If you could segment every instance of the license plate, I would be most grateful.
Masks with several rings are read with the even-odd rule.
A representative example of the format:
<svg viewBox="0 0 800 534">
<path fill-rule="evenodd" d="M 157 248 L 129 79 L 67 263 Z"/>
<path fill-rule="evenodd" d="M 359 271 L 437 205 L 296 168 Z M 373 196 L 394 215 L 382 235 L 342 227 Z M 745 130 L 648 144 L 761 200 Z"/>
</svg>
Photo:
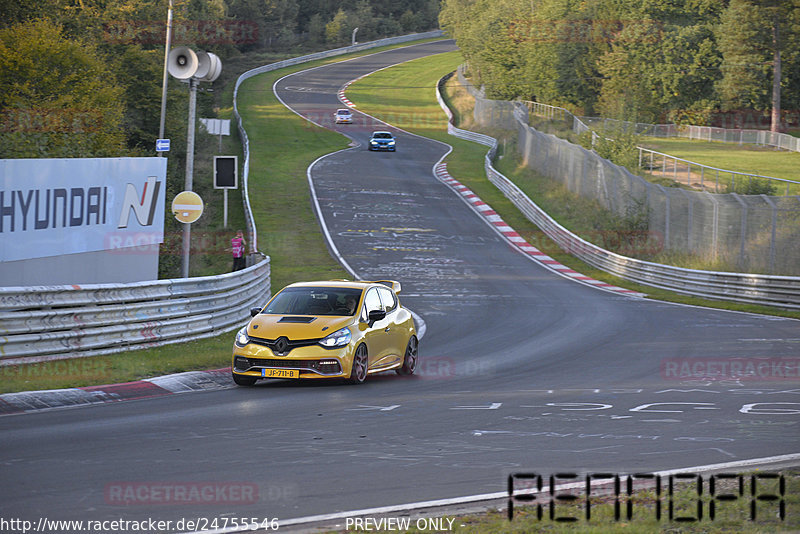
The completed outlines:
<svg viewBox="0 0 800 534">
<path fill-rule="evenodd" d="M 267 378 L 300 378 L 300 371 L 295 369 L 262 369 L 262 377 Z"/>
</svg>

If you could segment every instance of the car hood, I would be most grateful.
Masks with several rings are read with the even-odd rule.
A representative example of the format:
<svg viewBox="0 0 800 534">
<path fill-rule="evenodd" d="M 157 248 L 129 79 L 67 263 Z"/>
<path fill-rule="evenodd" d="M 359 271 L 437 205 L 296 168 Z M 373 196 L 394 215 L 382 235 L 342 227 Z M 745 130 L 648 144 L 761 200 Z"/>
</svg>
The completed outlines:
<svg viewBox="0 0 800 534">
<path fill-rule="evenodd" d="M 356 318 L 351 316 L 347 317 L 337 316 L 300 316 L 268 314 L 259 314 L 250 321 L 247 332 L 249 336 L 254 337 L 273 340 L 284 335 L 291 340 L 323 338 L 332 333 L 355 322 Z"/>
</svg>

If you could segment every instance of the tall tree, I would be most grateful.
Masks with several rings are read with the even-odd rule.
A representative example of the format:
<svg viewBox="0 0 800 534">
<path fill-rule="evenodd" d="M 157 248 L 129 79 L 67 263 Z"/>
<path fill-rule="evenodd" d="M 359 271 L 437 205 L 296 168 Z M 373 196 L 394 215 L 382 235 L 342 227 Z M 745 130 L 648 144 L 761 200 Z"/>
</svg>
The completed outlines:
<svg viewBox="0 0 800 534">
<path fill-rule="evenodd" d="M 798 68 L 796 48 L 800 31 L 800 0 L 732 0 L 723 14 L 717 30 L 717 38 L 722 56 L 721 72 L 722 76 L 718 88 L 724 110 L 746 108 L 762 111 L 771 110 L 771 131 L 779 131 L 781 127 L 781 107 L 784 90 L 785 55 L 789 57 L 792 70 Z M 796 98 L 797 88 L 789 85 L 792 101 Z"/>
<path fill-rule="evenodd" d="M 11 158 L 36 157 L 91 157 L 118 156 L 122 154 L 125 139 L 122 127 L 123 110 L 120 104 L 122 92 L 108 63 L 99 55 L 95 46 L 90 42 L 65 37 L 61 26 L 45 20 L 38 20 L 19 24 L 0 31 L 0 106 L 5 124 L 0 135 L 0 157 Z"/>
<path fill-rule="evenodd" d="M 339 9 L 331 21 L 326 26 L 326 42 L 334 46 L 344 44 L 347 38 L 347 34 L 349 29 L 347 23 L 347 14 L 343 9 Z"/>
</svg>

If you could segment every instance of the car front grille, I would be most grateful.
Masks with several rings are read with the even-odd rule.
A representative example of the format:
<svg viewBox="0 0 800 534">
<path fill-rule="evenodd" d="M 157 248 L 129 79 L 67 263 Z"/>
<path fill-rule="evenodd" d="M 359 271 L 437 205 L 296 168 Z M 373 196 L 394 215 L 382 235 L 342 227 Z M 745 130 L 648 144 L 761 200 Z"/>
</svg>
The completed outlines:
<svg viewBox="0 0 800 534">
<path fill-rule="evenodd" d="M 249 358 L 241 356 L 236 356 L 234 362 L 235 370 L 242 372 L 259 368 L 286 369 L 298 369 L 302 371 L 309 371 L 324 375 L 336 375 L 341 373 L 341 366 L 339 362 L 331 359 L 317 360 L 293 360 L 279 359 Z"/>
<path fill-rule="evenodd" d="M 317 345 L 322 338 L 299 340 L 290 340 L 284 337 L 272 340 L 254 337 L 250 336 L 250 342 L 256 344 L 270 348 L 277 356 L 287 356 L 293 349 L 303 347 Z"/>
</svg>

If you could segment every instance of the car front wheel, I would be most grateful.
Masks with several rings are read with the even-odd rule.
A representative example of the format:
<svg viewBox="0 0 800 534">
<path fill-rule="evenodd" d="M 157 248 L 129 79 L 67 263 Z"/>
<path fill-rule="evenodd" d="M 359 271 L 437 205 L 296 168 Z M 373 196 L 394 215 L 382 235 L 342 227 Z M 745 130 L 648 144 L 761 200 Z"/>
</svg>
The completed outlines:
<svg viewBox="0 0 800 534">
<path fill-rule="evenodd" d="M 357 347 L 353 360 L 349 381 L 353 384 L 360 384 L 364 382 L 367 376 L 368 362 L 368 355 L 366 346 L 362 344 Z"/>
<path fill-rule="evenodd" d="M 398 368 L 396 372 L 401 375 L 412 375 L 416 370 L 418 359 L 418 339 L 414 336 L 410 337 L 405 353 L 402 367 Z"/>
</svg>

